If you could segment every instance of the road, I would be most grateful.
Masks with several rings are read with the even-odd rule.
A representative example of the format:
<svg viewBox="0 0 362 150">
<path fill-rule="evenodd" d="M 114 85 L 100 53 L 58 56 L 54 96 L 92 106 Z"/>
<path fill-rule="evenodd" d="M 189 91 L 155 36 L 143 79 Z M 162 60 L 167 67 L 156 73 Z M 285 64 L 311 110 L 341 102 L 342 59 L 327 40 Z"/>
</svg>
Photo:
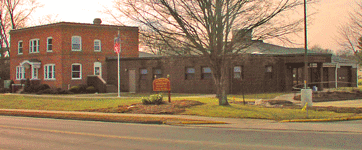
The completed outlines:
<svg viewBox="0 0 362 150">
<path fill-rule="evenodd" d="M 220 128 L 185 126 L 151 125 L 86 121 L 64 120 L 20 117 L 4 116 L 0 116 L 0 149 L 63 149 L 71 150 L 72 149 L 103 149 L 183 149 L 279 149 L 360 149 L 362 146 L 362 133 L 342 132 L 325 132 L 274 130 L 246 129 L 228 128 Z"/>
</svg>

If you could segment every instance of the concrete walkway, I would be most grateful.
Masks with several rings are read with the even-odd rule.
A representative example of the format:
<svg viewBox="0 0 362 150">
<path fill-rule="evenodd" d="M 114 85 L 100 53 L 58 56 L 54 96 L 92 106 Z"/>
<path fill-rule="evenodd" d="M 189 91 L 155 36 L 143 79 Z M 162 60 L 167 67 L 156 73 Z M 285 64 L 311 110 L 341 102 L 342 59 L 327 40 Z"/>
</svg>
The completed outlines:
<svg viewBox="0 0 362 150">
<path fill-rule="evenodd" d="M 80 114 L 88 116 L 110 116 L 145 117 L 151 117 L 174 118 L 178 118 L 199 120 L 212 121 L 218 121 L 228 123 L 226 124 L 181 124 L 181 125 L 197 127 L 211 127 L 218 128 L 241 129 L 250 129 L 273 130 L 280 130 L 303 131 L 307 131 L 330 132 L 351 132 L 358 133 L 362 134 L 362 120 L 349 121 L 329 122 L 319 122 L 297 123 L 283 123 L 272 120 L 254 119 L 242 119 L 228 118 L 206 117 L 199 116 L 181 115 L 162 115 L 140 114 L 134 114 L 112 113 L 106 113 L 84 112 L 60 111 L 33 110 L 11 109 L 0 109 L 0 111 L 8 111 L 39 113 L 47 113 L 54 114 L 52 113 L 61 114 Z"/>
</svg>

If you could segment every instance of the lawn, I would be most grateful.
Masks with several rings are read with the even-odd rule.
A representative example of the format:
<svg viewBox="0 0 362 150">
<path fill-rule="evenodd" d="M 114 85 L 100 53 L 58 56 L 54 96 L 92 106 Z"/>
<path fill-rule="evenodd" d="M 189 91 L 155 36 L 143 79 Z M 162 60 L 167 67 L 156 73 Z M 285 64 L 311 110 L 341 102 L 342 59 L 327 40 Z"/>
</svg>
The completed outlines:
<svg viewBox="0 0 362 150">
<path fill-rule="evenodd" d="M 3 95 L 0 95 L 0 109 L 22 109 L 45 110 L 79 111 L 88 109 L 111 108 L 115 108 L 121 105 L 129 105 L 137 103 L 141 103 L 141 97 L 117 98 L 97 97 L 82 97 L 76 97 L 76 98 L 67 96 L 61 97 L 42 96 L 20 95 L 12 95 L 7 94 Z M 275 120 L 302 119 L 306 118 L 306 111 L 302 111 L 301 109 L 273 108 L 267 108 L 259 106 L 236 104 L 232 104 L 229 106 L 218 106 L 218 99 L 211 97 L 202 97 L 179 95 L 179 97 L 173 97 L 171 101 L 186 100 L 193 100 L 201 102 L 206 104 L 186 108 L 186 111 L 180 114 L 193 115 L 215 117 L 240 118 L 270 119 Z M 331 118 L 348 117 L 356 114 L 351 113 L 337 113 L 326 111 L 311 111 L 310 109 L 308 118 L 321 119 Z M 253 95 L 247 95 L 248 99 L 245 101 L 250 101 L 250 99 L 254 99 Z M 230 95 L 233 97 L 238 97 L 238 101 L 243 100 L 238 96 Z M 168 101 L 165 96 L 165 101 Z M 272 95 L 269 95 L 268 98 Z"/>
</svg>

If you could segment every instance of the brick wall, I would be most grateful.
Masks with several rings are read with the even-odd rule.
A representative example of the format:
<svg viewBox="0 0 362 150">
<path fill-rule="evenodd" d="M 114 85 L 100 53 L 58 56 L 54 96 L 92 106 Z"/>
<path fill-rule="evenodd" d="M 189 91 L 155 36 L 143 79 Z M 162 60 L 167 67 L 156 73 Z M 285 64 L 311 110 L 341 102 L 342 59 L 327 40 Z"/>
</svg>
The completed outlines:
<svg viewBox="0 0 362 150">
<path fill-rule="evenodd" d="M 86 84 L 86 76 L 94 74 L 94 62 L 100 62 L 102 65 L 102 76 L 105 80 L 107 77 L 106 57 L 115 57 L 118 55 L 113 51 L 114 39 L 120 30 L 120 33 L 122 42 L 122 57 L 138 57 L 138 27 L 131 27 L 107 25 L 98 25 L 62 22 L 53 24 L 22 29 L 11 31 L 11 59 L 10 78 L 17 83 L 21 81 L 16 81 L 16 67 L 25 60 L 33 59 L 37 59 L 41 61 L 41 68 L 39 68 L 39 78 L 42 84 L 47 84 L 53 87 L 67 89 L 69 85 L 71 86 L 81 84 Z M 44 80 L 44 64 L 55 64 L 55 70 L 56 80 Z M 71 67 L 73 63 L 80 63 L 82 66 L 82 80 L 71 80 Z M 33 53 L 29 54 L 29 40 L 35 38 L 40 40 L 39 53 Z M 72 36 L 81 36 L 81 51 L 71 51 Z M 53 42 L 53 52 L 47 52 L 47 38 L 52 36 Z M 99 52 L 94 51 L 94 40 L 101 40 L 101 51 Z M 18 41 L 23 40 L 23 54 L 18 56 Z M 26 72 L 26 79 L 31 77 L 29 69 Z"/>
</svg>

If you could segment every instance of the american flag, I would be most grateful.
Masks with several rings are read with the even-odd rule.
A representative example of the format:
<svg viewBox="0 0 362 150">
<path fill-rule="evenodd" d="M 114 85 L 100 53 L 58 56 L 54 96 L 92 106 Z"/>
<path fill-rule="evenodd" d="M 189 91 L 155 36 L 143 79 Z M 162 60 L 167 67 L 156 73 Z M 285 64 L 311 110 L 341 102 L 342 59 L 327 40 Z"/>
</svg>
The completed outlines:
<svg viewBox="0 0 362 150">
<path fill-rule="evenodd" d="M 114 44 L 114 52 L 116 52 L 118 54 L 120 51 L 120 46 L 121 46 L 120 42 L 120 38 L 119 35 L 116 39 L 115 37 Z"/>
</svg>

